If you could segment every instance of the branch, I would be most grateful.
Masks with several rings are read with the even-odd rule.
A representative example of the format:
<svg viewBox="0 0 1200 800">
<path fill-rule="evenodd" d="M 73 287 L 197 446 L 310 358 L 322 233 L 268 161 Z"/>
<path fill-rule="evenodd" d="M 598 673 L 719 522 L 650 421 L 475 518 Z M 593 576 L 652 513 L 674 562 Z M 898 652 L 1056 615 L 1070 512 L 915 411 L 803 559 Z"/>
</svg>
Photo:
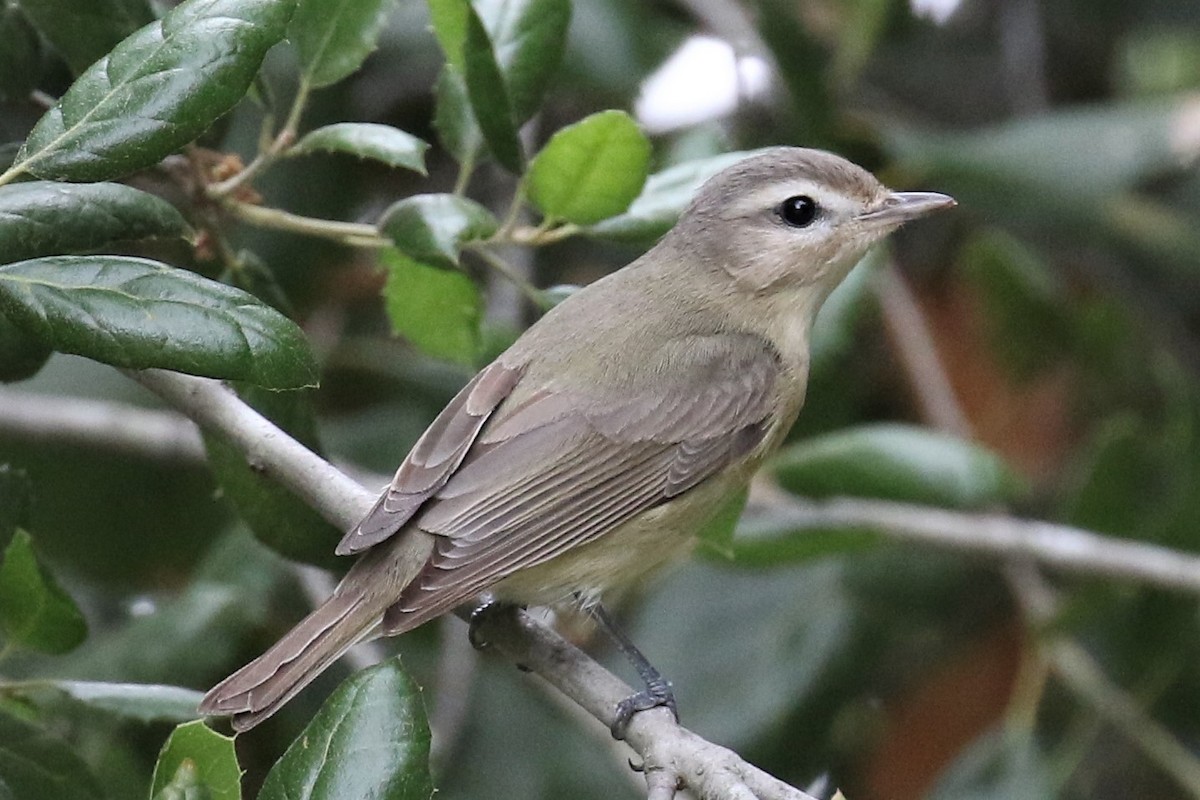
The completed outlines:
<svg viewBox="0 0 1200 800">
<path fill-rule="evenodd" d="M 816 530 L 834 528 L 870 528 L 891 539 L 928 544 L 974 554 L 1032 559 L 1040 564 L 1079 573 L 1118 579 L 1131 579 L 1169 589 L 1200 594 L 1200 557 L 1153 544 L 1110 537 L 1070 526 L 997 514 L 966 513 L 886 501 L 847 498 L 813 502 L 786 495 L 773 497 L 763 522 L 793 530 Z"/>
<path fill-rule="evenodd" d="M 31 393 L 0 387 L 0 433 L 7 437 L 30 439 L 43 443 L 76 445 L 163 461 L 197 464 L 204 463 L 204 449 L 194 424 L 179 414 L 98 400 Z"/>
<path fill-rule="evenodd" d="M 332 524 L 348 530 L 367 513 L 376 497 L 239 400 L 235 393 L 217 381 L 157 370 L 127 373 L 205 428 L 222 434 L 245 454 L 247 461 L 300 496 Z M 668 800 L 681 785 L 701 798 L 732 798 L 740 800 L 817 800 L 741 760 L 734 752 L 710 743 L 676 723 L 667 709 L 656 709 L 636 714 L 628 729 L 626 742 L 642 757 L 649 791 L 654 800 Z M 484 638 L 512 661 L 532 670 L 581 706 L 606 727 L 611 726 L 618 702 L 634 692 L 631 688 L 563 638 L 522 612 L 518 615 L 491 615 L 480 630 Z"/>
</svg>

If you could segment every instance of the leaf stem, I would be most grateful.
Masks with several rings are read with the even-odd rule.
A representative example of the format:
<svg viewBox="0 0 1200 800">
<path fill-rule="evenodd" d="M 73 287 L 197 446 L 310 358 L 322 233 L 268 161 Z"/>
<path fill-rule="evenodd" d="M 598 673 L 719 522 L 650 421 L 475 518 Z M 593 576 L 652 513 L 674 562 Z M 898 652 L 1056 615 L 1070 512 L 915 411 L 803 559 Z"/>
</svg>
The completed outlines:
<svg viewBox="0 0 1200 800">
<path fill-rule="evenodd" d="M 506 261 L 488 248 L 483 242 L 467 243 L 466 248 L 481 258 L 486 264 L 512 283 L 538 308 L 543 311 L 548 310 L 550 305 L 543 292 L 522 276 Z"/>
<path fill-rule="evenodd" d="M 474 150 L 467 155 L 460 165 L 453 190 L 453 194 L 460 197 L 465 195 L 476 164 L 476 156 Z"/>
<path fill-rule="evenodd" d="M 251 224 L 261 227 L 329 239 L 351 246 L 367 248 L 382 248 L 391 246 L 391 241 L 379 234 L 374 225 L 328 220 L 303 216 L 278 209 L 260 206 L 226 198 L 222 203 L 223 207 L 239 218 Z"/>
<path fill-rule="evenodd" d="M 267 147 L 261 148 L 257 156 L 244 168 L 236 174 L 223 181 L 208 185 L 207 190 L 208 196 L 215 199 L 227 197 L 240 187 L 250 182 L 260 173 L 273 163 L 293 145 L 296 140 L 299 123 L 306 105 L 311 88 L 306 80 L 302 78 L 287 117 L 283 126 Z"/>
<path fill-rule="evenodd" d="M 25 172 L 23 165 L 14 165 L 0 175 L 0 187 L 8 183 Z"/>
</svg>

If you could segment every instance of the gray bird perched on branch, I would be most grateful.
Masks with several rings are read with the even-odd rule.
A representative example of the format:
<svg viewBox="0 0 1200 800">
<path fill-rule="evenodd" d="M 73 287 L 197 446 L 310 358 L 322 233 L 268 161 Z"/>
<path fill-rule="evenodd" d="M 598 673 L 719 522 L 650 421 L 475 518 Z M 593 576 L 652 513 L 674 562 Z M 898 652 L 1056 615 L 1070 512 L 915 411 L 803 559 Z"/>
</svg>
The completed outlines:
<svg viewBox="0 0 1200 800">
<path fill-rule="evenodd" d="M 727 168 L 705 184 L 669 234 L 638 260 L 581 290 L 547 313 L 460 391 L 420 438 L 371 512 L 340 542 L 337 553 L 359 556 L 331 597 L 260 657 L 212 688 L 200 707 L 204 714 L 232 714 L 235 729 L 248 729 L 273 713 L 353 644 L 368 637 L 405 632 L 487 592 L 506 604 L 593 606 L 605 592 L 641 581 L 689 550 L 695 534 L 739 490 L 783 439 L 802 407 L 808 374 L 810 330 L 821 303 L 874 243 L 908 221 L 955 203 L 937 192 L 891 192 L 860 167 L 825 151 L 776 147 Z M 616 714 L 622 726 L 639 709 L 674 703 L 669 687 L 626 640 L 619 640 L 647 682 L 647 689 L 624 701 Z"/>
</svg>

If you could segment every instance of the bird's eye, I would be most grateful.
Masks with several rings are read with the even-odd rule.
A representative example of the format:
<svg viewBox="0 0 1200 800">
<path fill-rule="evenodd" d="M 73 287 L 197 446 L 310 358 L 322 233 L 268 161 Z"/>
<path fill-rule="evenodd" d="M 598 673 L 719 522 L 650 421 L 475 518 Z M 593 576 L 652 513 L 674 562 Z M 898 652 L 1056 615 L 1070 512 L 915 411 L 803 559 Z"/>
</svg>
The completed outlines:
<svg viewBox="0 0 1200 800">
<path fill-rule="evenodd" d="M 806 227 L 814 221 L 818 212 L 818 205 L 814 199 L 806 195 L 791 196 L 782 202 L 779 208 L 778 213 L 785 223 L 793 227 L 801 228 Z"/>
</svg>

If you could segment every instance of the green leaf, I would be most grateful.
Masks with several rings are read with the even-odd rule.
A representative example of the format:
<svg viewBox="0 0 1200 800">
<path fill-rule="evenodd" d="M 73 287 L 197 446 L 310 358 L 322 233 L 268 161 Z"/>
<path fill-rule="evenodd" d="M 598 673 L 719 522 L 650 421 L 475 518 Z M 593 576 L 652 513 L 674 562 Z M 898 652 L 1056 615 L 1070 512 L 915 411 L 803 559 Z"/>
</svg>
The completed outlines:
<svg viewBox="0 0 1200 800">
<path fill-rule="evenodd" d="M 76 75 L 111 50 L 124 38 L 139 28 L 153 21 L 154 16 L 146 0 L 17 0 L 17 4 L 46 38 L 63 56 Z"/>
<path fill-rule="evenodd" d="M 4 559 L 0 564 L 0 628 L 10 642 L 32 649 L 53 654 L 65 653 L 76 647 L 87 637 L 87 626 L 77 606 L 37 560 L 29 533 L 18 530 L 5 550 Z"/>
<path fill-rule="evenodd" d="M 204 694 L 195 690 L 165 685 L 62 680 L 49 682 L 49 687 L 64 693 L 77 702 L 121 716 L 145 722 L 163 721 L 180 722 L 198 718 L 197 707 Z"/>
<path fill-rule="evenodd" d="M 447 63 L 439 76 L 435 89 L 435 114 L 433 123 L 443 147 L 460 163 L 472 163 L 484 145 L 483 136 L 473 112 L 462 73 Z"/>
<path fill-rule="evenodd" d="M 984 448 L 959 439 L 920 428 L 893 424 L 875 424 L 821 436 L 792 445 L 782 450 L 773 462 L 773 470 L 782 485 L 791 492 L 809 497 L 850 496 L 873 497 L 961 508 L 979 507 L 1011 500 L 1019 493 L 1020 482 L 999 458 Z"/>
<path fill-rule="evenodd" d="M 466 69 L 463 53 L 466 40 L 466 32 L 470 6 L 469 0 L 427 0 L 432 28 L 449 64 L 460 74 Z"/>
<path fill-rule="evenodd" d="M 383 251 L 382 258 L 389 270 L 384 292 L 386 309 L 394 331 L 431 356 L 474 366 L 480 351 L 479 325 L 482 313 L 482 300 L 474 283 L 464 274 L 422 264 L 398 252 Z"/>
<path fill-rule="evenodd" d="M 471 41 L 470 18 L 477 15 L 487 36 L 488 46 L 507 92 L 515 121 L 518 125 L 529 119 L 539 108 L 548 85 L 560 67 L 571 15 L 570 0 L 483 0 L 473 5 L 465 0 L 429 0 L 428 4 L 434 32 L 450 65 L 460 75 L 468 72 L 466 49 L 480 44 L 480 40 Z"/>
<path fill-rule="evenodd" d="M 96 181 L 115 179 L 155 163 L 197 137 L 244 96 L 268 49 L 282 39 L 292 8 L 291 0 L 187 0 L 162 19 L 134 33 L 83 73 L 60 100 L 38 122 L 23 145 L 13 170 L 59 180 Z"/>
<path fill-rule="evenodd" d="M 540 106 L 548 85 L 560 68 L 571 16 L 571 0 L 481 0 L 476 7 L 489 35 L 500 72 L 503 76 L 516 121 L 519 125 L 532 117 Z"/>
<path fill-rule="evenodd" d="M 250 464 L 242 451 L 220 435 L 205 432 L 203 436 L 209 463 L 224 495 L 230 499 L 257 539 L 274 551 L 287 558 L 331 569 L 340 565 L 333 549 L 343 534 L 327 522 L 300 498 Z M 238 392 L 250 405 L 314 452 L 320 452 L 316 421 L 309 392 L 278 392 L 245 387 Z"/>
<path fill-rule="evenodd" d="M 307 134 L 290 150 L 290 154 L 300 154 L 320 151 L 345 153 L 382 162 L 390 166 L 409 169 L 427 175 L 424 158 L 429 145 L 422 140 L 406 132 L 387 125 L 368 123 L 340 123 L 322 127 Z"/>
<path fill-rule="evenodd" d="M 595 237 L 630 242 L 645 242 L 657 239 L 673 226 L 702 184 L 721 170 L 761 151 L 729 152 L 718 156 L 681 163 L 650 176 L 645 182 L 644 188 L 625 213 L 588 227 L 585 232 Z"/>
<path fill-rule="evenodd" d="M 7 464 L 0 464 L 0 550 L 8 547 L 18 528 L 29 526 L 29 518 L 32 502 L 32 483 L 26 471 Z"/>
<path fill-rule="evenodd" d="M 426 194 L 409 197 L 394 204 L 385 211 L 379 223 L 379 230 L 391 239 L 400 250 L 414 259 L 451 269 L 458 267 L 462 246 L 469 242 L 485 239 L 495 233 L 499 226 L 497 220 L 487 209 L 475 202 L 455 195 L 443 194 Z"/>
<path fill-rule="evenodd" d="M 41 53 L 40 42 L 36 32 L 18 7 L 0 3 L 0 46 L 0 99 L 19 100 L 27 96 L 37 83 L 41 70 Z"/>
<path fill-rule="evenodd" d="M 396 0 L 300 0 L 288 30 L 288 38 L 295 44 L 299 54 L 303 80 L 313 87 L 322 87 L 341 80 L 357 70 L 369 54 L 376 49 L 378 38 L 394 5 Z"/>
<path fill-rule="evenodd" d="M 205 787 L 213 800 L 241 800 L 240 780 L 241 772 L 237 762 L 233 738 L 224 736 L 207 727 L 202 721 L 197 720 L 177 726 L 168 739 L 159 755 L 154 771 L 151 788 L 151 797 L 156 798 L 176 777 L 185 761 L 193 763 L 198 784 Z"/>
<path fill-rule="evenodd" d="M 4 314 L 0 312 L 0 382 L 15 382 L 27 379 L 38 373 L 48 360 L 53 351 L 42 342 L 31 337 L 20 328 L 12 323 Z"/>
<path fill-rule="evenodd" d="M 44 256 L 98 248 L 120 240 L 132 240 L 153 237 L 180 237 L 187 234 L 188 226 L 177 210 L 163 199 L 121 184 L 101 183 L 75 185 L 45 181 L 30 181 L 0 188 L 0 264 Z"/>
<path fill-rule="evenodd" d="M 610 110 L 594 114 L 555 133 L 530 164 L 527 178 L 530 197 L 546 216 L 582 225 L 592 224 L 624 212 L 641 191 L 646 181 L 651 150 L 650 143 L 633 119 L 626 112 Z"/>
<path fill-rule="evenodd" d="M 187 272 L 143 259 L 112 256 L 61 256 L 24 261 L 0 267 L 0 310 L 27 332 L 53 348 L 126 368 L 163 368 L 209 377 L 243 380 L 276 390 L 316 385 L 317 369 L 302 331 L 295 324 L 245 292 Z"/>
<path fill-rule="evenodd" d="M 515 114 L 488 32 L 474 8 L 469 8 L 463 53 L 465 83 L 476 121 L 492 154 L 499 163 L 512 172 L 520 174 L 524 165 L 524 157 L 518 135 Z"/>
<path fill-rule="evenodd" d="M 371 798 L 375 800 L 428 800 L 434 792 L 428 764 L 430 735 L 419 691 L 395 658 L 353 675 L 336 690 L 268 774 L 257 800 L 341 800 L 345 798 Z"/>
<path fill-rule="evenodd" d="M 0 796 L 7 800 L 40 800 L 44 798 L 56 800 L 103 800 L 104 794 L 98 782 L 78 755 L 76 747 L 28 723 L 0 714 Z"/>
<path fill-rule="evenodd" d="M 213 796 L 211 791 L 200 780 L 195 763 L 190 759 L 185 759 L 180 764 L 174 776 L 159 792 L 153 795 L 153 800 L 210 800 Z"/>
</svg>

